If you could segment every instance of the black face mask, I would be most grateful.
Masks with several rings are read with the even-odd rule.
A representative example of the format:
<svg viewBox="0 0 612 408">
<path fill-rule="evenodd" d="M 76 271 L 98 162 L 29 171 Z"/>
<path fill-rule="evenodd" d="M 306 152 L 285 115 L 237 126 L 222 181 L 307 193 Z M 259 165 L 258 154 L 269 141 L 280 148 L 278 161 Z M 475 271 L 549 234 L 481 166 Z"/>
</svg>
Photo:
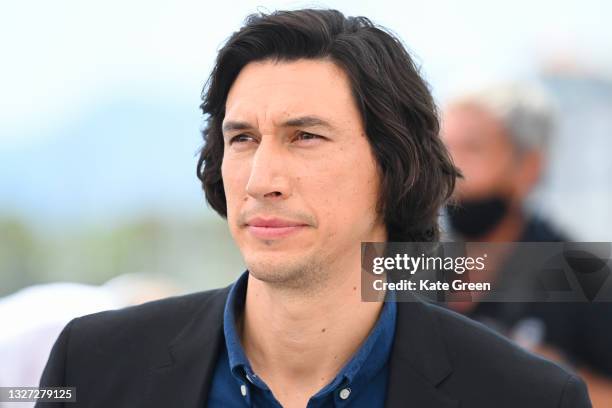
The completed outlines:
<svg viewBox="0 0 612 408">
<path fill-rule="evenodd" d="M 496 227 L 508 212 L 509 208 L 509 201 L 502 196 L 492 196 L 487 198 L 472 200 L 460 200 L 455 204 L 447 206 L 448 219 L 453 230 L 465 238 L 478 238 L 483 236 L 492 230 Z"/>
</svg>

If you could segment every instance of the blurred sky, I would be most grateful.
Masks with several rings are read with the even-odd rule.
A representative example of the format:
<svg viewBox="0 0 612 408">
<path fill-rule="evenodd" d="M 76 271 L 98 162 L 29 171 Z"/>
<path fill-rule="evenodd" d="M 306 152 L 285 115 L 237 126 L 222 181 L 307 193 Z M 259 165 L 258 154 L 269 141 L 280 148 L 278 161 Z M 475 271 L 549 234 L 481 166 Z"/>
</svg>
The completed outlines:
<svg viewBox="0 0 612 408">
<path fill-rule="evenodd" d="M 195 173 L 195 154 L 200 144 L 200 91 L 210 71 L 218 48 L 251 11 L 308 6 L 337 8 L 348 15 L 364 15 L 396 32 L 417 58 L 439 102 L 460 89 L 500 79 L 532 78 L 547 64 L 570 64 L 582 71 L 610 77 L 612 72 L 612 30 L 607 17 L 612 16 L 612 2 L 588 0 L 578 1 L 339 1 L 317 2 L 241 1 L 38 1 L 4 1 L 0 7 L 0 179 L 0 212 L 15 214 L 41 224 L 91 221 L 104 222 L 144 211 L 198 215 L 205 206 Z"/>
</svg>

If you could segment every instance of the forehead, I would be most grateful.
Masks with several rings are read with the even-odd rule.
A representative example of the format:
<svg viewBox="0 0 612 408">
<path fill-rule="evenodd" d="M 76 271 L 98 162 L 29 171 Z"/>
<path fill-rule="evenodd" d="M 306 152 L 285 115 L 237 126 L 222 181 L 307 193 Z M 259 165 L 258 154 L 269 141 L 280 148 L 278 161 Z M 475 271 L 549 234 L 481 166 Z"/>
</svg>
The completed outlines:
<svg viewBox="0 0 612 408">
<path fill-rule="evenodd" d="M 226 103 L 226 119 L 254 121 L 261 125 L 268 122 L 278 123 L 290 117 L 299 116 L 317 116 L 340 126 L 344 122 L 351 123 L 360 117 L 352 95 L 349 79 L 343 70 L 331 61 L 322 59 L 310 60 L 306 58 L 294 61 L 276 61 L 268 60 L 250 63 L 243 68 L 231 87 Z"/>
<path fill-rule="evenodd" d="M 486 109 L 476 105 L 468 104 L 460 104 L 458 105 L 450 106 L 445 113 L 443 121 L 443 136 L 446 142 L 477 141 L 488 142 L 492 143 L 499 142 L 505 143 L 507 140 L 507 133 L 501 121 Z"/>
</svg>

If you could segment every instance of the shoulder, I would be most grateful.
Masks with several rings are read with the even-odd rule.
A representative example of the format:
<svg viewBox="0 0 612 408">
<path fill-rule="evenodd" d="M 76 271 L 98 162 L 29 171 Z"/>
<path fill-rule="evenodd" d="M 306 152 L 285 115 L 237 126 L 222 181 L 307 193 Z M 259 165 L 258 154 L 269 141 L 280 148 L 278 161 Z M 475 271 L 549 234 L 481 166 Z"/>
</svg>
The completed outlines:
<svg viewBox="0 0 612 408">
<path fill-rule="evenodd" d="M 112 310 L 88 315 L 74 319 L 68 323 L 56 341 L 40 381 L 41 386 L 58 386 L 67 384 L 78 385 L 89 394 L 94 395 L 91 385 L 105 381 L 116 389 L 120 388 L 119 379 L 127 377 L 134 379 L 130 386 L 136 389 L 142 387 L 150 368 L 169 361 L 169 346 L 177 339 L 194 327 L 200 335 L 194 348 L 214 344 L 221 335 L 224 306 L 229 287 L 225 288 L 164 299 L 118 310 Z M 103 377 L 100 373 L 106 373 Z"/>
<path fill-rule="evenodd" d="M 217 289 L 163 299 L 117 310 L 111 310 L 88 315 L 74 319 L 67 327 L 70 332 L 71 346 L 86 345 L 93 346 L 99 349 L 127 349 L 145 344 L 152 346 L 165 344 L 172 340 L 187 324 L 197 316 L 215 314 L 215 318 L 221 321 L 223 310 L 229 287 Z"/>
<path fill-rule="evenodd" d="M 447 353 L 453 367 L 453 375 L 447 385 L 450 389 L 466 387 L 478 390 L 479 398 L 485 400 L 499 398 L 503 395 L 512 396 L 513 401 L 524 400 L 524 406 L 533 406 L 532 401 L 542 401 L 542 406 L 560 407 L 571 406 L 583 407 L 582 401 L 589 402 L 584 382 L 567 368 L 533 354 L 517 346 L 507 339 L 484 326 L 459 314 L 436 305 L 427 303 L 426 307 L 437 324 L 445 343 Z"/>
<path fill-rule="evenodd" d="M 224 303 L 229 287 L 198 292 L 179 296 L 170 297 L 120 309 L 105 311 L 88 315 L 78 318 L 82 322 L 90 322 L 94 324 L 102 324 L 115 322 L 120 323 L 130 322 L 131 323 L 150 323 L 150 319 L 157 320 L 172 319 L 183 314 L 188 314 L 197 310 L 208 304 L 215 303 Z"/>
</svg>

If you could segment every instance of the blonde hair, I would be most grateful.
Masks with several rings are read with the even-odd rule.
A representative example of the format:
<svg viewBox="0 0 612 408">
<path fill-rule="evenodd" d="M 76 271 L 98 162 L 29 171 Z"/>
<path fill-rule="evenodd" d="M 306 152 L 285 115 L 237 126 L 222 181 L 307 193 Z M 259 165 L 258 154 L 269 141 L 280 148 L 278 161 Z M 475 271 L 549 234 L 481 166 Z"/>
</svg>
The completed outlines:
<svg viewBox="0 0 612 408">
<path fill-rule="evenodd" d="M 554 133 L 556 110 L 553 100 L 544 89 L 537 85 L 522 83 L 505 83 L 483 88 L 477 91 L 463 94 L 451 101 L 450 106 L 473 106 L 483 109 L 499 120 L 509 133 L 515 146 L 520 150 L 546 150 Z"/>
</svg>

